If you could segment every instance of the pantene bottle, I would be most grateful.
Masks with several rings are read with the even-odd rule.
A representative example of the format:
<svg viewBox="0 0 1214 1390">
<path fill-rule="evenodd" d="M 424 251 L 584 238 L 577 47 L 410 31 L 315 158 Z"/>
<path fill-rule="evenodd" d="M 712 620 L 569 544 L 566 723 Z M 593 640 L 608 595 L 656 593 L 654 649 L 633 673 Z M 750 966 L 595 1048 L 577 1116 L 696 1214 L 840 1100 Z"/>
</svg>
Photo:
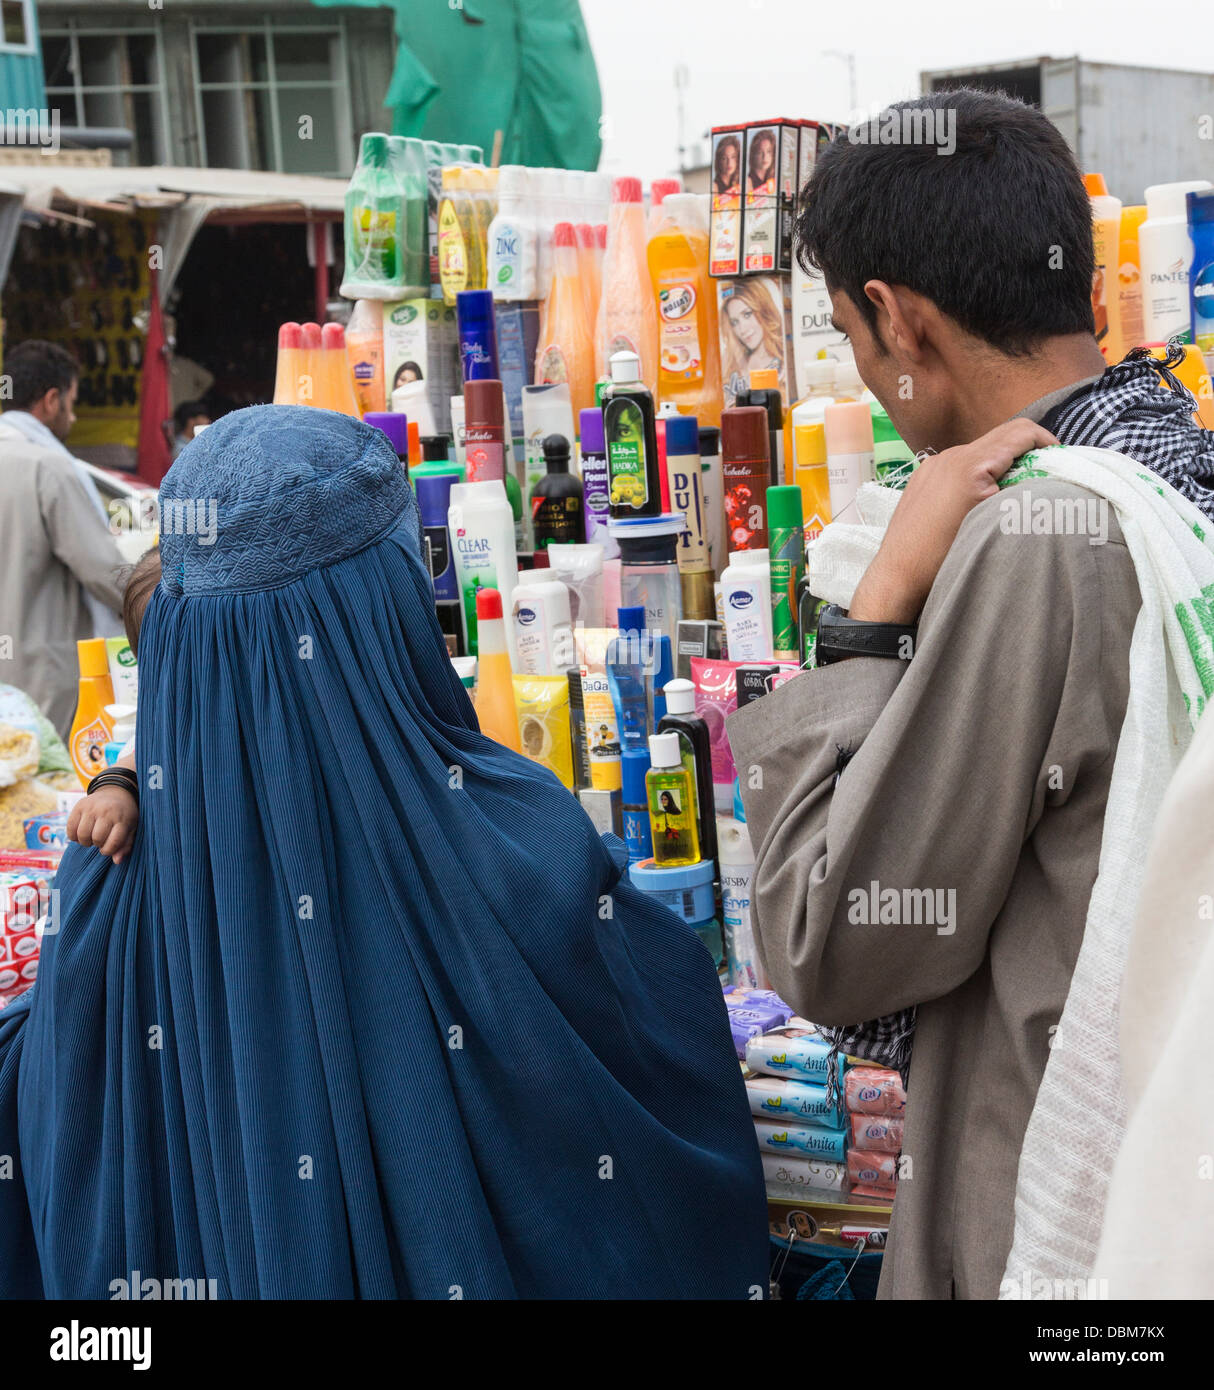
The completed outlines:
<svg viewBox="0 0 1214 1390">
<path fill-rule="evenodd" d="M 548 298 L 544 337 L 536 353 L 535 383 L 568 383 L 572 408 L 575 413 L 594 407 L 595 379 L 594 350 L 591 329 L 586 317 L 586 301 L 579 277 L 577 240 L 573 223 L 562 221 L 555 225 L 553 241 L 553 276 Z"/>
<path fill-rule="evenodd" d="M 708 275 L 708 217 L 705 197 L 669 191 L 664 197 L 647 246 L 647 261 L 659 322 L 659 355 L 658 388 L 660 404 L 676 403 L 682 412 L 695 415 L 703 426 L 719 424 L 722 394 L 721 389 L 716 286 Z M 654 197 L 662 180 L 654 181 Z"/>
<path fill-rule="evenodd" d="M 1188 280 L 1194 249 L 1188 225 L 1185 195 L 1191 191 L 1202 191 L 1212 188 L 1208 179 L 1152 185 L 1146 189 L 1147 218 L 1139 228 L 1140 260 L 1144 301 L 1144 342 L 1165 343 L 1175 335 L 1184 343 L 1192 341 Z"/>
<path fill-rule="evenodd" d="M 482 588 L 476 594 L 478 641 L 477 664 L 477 683 L 474 703 L 481 732 L 506 747 L 521 752 L 513 684 L 513 676 L 503 616 L 502 594 L 494 588 Z"/>
<path fill-rule="evenodd" d="M 105 708 L 116 701 L 110 675 L 105 639 L 78 640 L 77 645 L 80 675 L 78 701 L 69 736 L 69 753 L 74 767 L 83 785 L 87 786 L 92 779 L 106 767 L 105 748 L 113 739 L 113 723 Z"/>
<path fill-rule="evenodd" d="M 627 177 L 614 180 L 596 342 L 596 375 L 606 376 L 610 359 L 620 351 L 636 352 L 641 359 L 641 378 L 652 394 L 656 395 L 658 368 L 658 325 L 647 265 L 645 223 L 640 179 Z"/>
<path fill-rule="evenodd" d="M 1145 205 L 1123 207 L 1120 221 L 1119 272 L 1117 278 L 1117 312 L 1119 335 L 1124 354 L 1144 342 L 1143 289 L 1140 264 L 1139 231 L 1148 214 Z"/>
<path fill-rule="evenodd" d="M 874 440 L 871 408 L 867 402 L 838 402 L 826 408 L 824 415 L 832 519 L 850 522 L 859 520 L 854 505 L 855 496 L 864 482 L 875 481 Z"/>
</svg>

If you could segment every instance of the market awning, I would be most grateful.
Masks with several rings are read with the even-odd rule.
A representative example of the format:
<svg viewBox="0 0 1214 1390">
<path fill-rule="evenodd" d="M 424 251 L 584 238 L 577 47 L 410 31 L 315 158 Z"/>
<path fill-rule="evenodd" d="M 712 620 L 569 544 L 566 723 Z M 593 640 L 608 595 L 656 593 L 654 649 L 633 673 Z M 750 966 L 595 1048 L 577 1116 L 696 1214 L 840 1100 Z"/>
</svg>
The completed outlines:
<svg viewBox="0 0 1214 1390">
<path fill-rule="evenodd" d="M 22 214 L 40 217 L 65 216 L 87 221 L 90 210 L 133 212 L 143 209 L 160 209 L 164 263 L 159 279 L 161 302 L 170 291 L 193 238 L 202 223 L 333 221 L 342 217 L 346 184 L 343 180 L 259 171 L 184 167 L 57 166 L 47 161 L 29 165 L 4 165 L 0 173 L 0 287 L 6 279 Z"/>
</svg>

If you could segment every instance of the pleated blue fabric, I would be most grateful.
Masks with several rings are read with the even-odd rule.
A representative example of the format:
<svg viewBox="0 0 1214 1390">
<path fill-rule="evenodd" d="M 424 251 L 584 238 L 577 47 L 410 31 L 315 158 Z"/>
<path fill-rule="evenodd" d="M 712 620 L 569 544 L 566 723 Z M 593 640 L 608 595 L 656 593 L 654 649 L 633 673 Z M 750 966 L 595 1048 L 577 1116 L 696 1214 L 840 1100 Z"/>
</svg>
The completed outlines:
<svg viewBox="0 0 1214 1390">
<path fill-rule="evenodd" d="M 108 1298 L 129 1278 L 209 1280 L 227 1298 L 740 1298 L 767 1287 L 766 1210 L 760 1162 L 714 964 L 693 930 L 629 886 L 620 842 L 601 838 L 575 800 L 547 771 L 482 736 L 436 622 L 412 492 L 384 437 L 354 421 L 316 410 L 259 406 L 220 419 L 183 452 L 162 487 L 164 574 L 141 628 L 137 750 L 142 796 L 137 846 L 124 866 L 71 846 L 58 873 L 58 931 L 44 939 L 38 984 L 0 1015 L 0 1160 L 10 1157 L 10 1180 L 0 1182 L 0 1296 Z"/>
</svg>

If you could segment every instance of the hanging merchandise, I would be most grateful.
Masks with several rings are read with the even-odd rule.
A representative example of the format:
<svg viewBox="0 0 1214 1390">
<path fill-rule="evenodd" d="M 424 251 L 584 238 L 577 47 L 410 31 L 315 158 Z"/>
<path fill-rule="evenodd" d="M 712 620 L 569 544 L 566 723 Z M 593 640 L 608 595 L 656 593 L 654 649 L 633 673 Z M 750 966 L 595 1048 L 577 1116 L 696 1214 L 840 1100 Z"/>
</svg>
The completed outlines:
<svg viewBox="0 0 1214 1390">
<path fill-rule="evenodd" d="M 597 376 L 605 377 L 612 357 L 623 350 L 637 355 L 640 363 L 638 380 L 643 380 L 653 396 L 657 387 L 658 363 L 658 327 L 647 262 L 645 222 L 640 179 L 616 178 L 613 185 L 599 313 L 595 333 Z"/>
<path fill-rule="evenodd" d="M 567 383 L 573 411 L 579 411 L 594 405 L 594 351 L 591 327 L 587 317 L 586 299 L 579 279 L 577 239 L 573 225 L 568 220 L 556 223 L 553 240 L 553 272 L 547 300 L 543 337 L 536 357 L 535 378 L 537 383 Z"/>
<path fill-rule="evenodd" d="M 663 200 L 647 246 L 647 261 L 659 322 L 658 399 L 664 405 L 671 401 L 706 425 L 718 425 L 721 406 L 720 356 L 716 288 L 708 274 L 708 215 L 705 199 L 699 195 L 673 192 Z"/>
<path fill-rule="evenodd" d="M 641 383 L 641 360 L 634 351 L 622 350 L 611 357 L 611 385 L 603 391 L 603 411 L 608 463 L 611 514 L 615 518 L 658 515 L 662 512 L 660 467 L 652 393 Z"/>
</svg>

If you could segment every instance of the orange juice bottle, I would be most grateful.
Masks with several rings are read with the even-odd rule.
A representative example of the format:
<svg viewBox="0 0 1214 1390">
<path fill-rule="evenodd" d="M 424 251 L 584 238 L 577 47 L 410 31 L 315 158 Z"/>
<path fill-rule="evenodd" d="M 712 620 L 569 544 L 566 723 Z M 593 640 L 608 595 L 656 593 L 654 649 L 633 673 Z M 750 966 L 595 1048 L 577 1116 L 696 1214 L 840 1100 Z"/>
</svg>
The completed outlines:
<svg viewBox="0 0 1214 1390">
<path fill-rule="evenodd" d="M 608 226 L 599 313 L 595 331 L 596 371 L 599 377 L 607 376 L 609 359 L 619 351 L 632 351 L 641 358 L 641 380 L 656 397 L 658 369 L 658 323 L 646 256 L 646 231 L 641 181 L 630 176 L 614 179 Z"/>
<path fill-rule="evenodd" d="M 105 708 L 116 702 L 109 670 L 105 639 L 78 640 L 77 644 L 80 672 L 78 703 L 69 735 L 69 753 L 74 767 L 84 787 L 105 768 L 105 745 L 113 739 L 113 723 Z"/>
<path fill-rule="evenodd" d="M 646 250 L 659 326 L 658 396 L 660 404 L 675 403 L 682 413 L 694 414 L 702 425 L 718 426 L 722 401 L 716 287 L 708 275 L 709 239 L 706 210 L 698 195 L 671 193 L 662 200 L 659 218 Z"/>
<path fill-rule="evenodd" d="M 573 224 L 563 220 L 554 227 L 553 274 L 547 304 L 545 334 L 536 353 L 535 383 L 568 383 L 575 419 L 580 410 L 594 408 L 595 363 L 593 342 L 586 314 L 586 302 L 579 276 L 577 236 Z"/>
</svg>

